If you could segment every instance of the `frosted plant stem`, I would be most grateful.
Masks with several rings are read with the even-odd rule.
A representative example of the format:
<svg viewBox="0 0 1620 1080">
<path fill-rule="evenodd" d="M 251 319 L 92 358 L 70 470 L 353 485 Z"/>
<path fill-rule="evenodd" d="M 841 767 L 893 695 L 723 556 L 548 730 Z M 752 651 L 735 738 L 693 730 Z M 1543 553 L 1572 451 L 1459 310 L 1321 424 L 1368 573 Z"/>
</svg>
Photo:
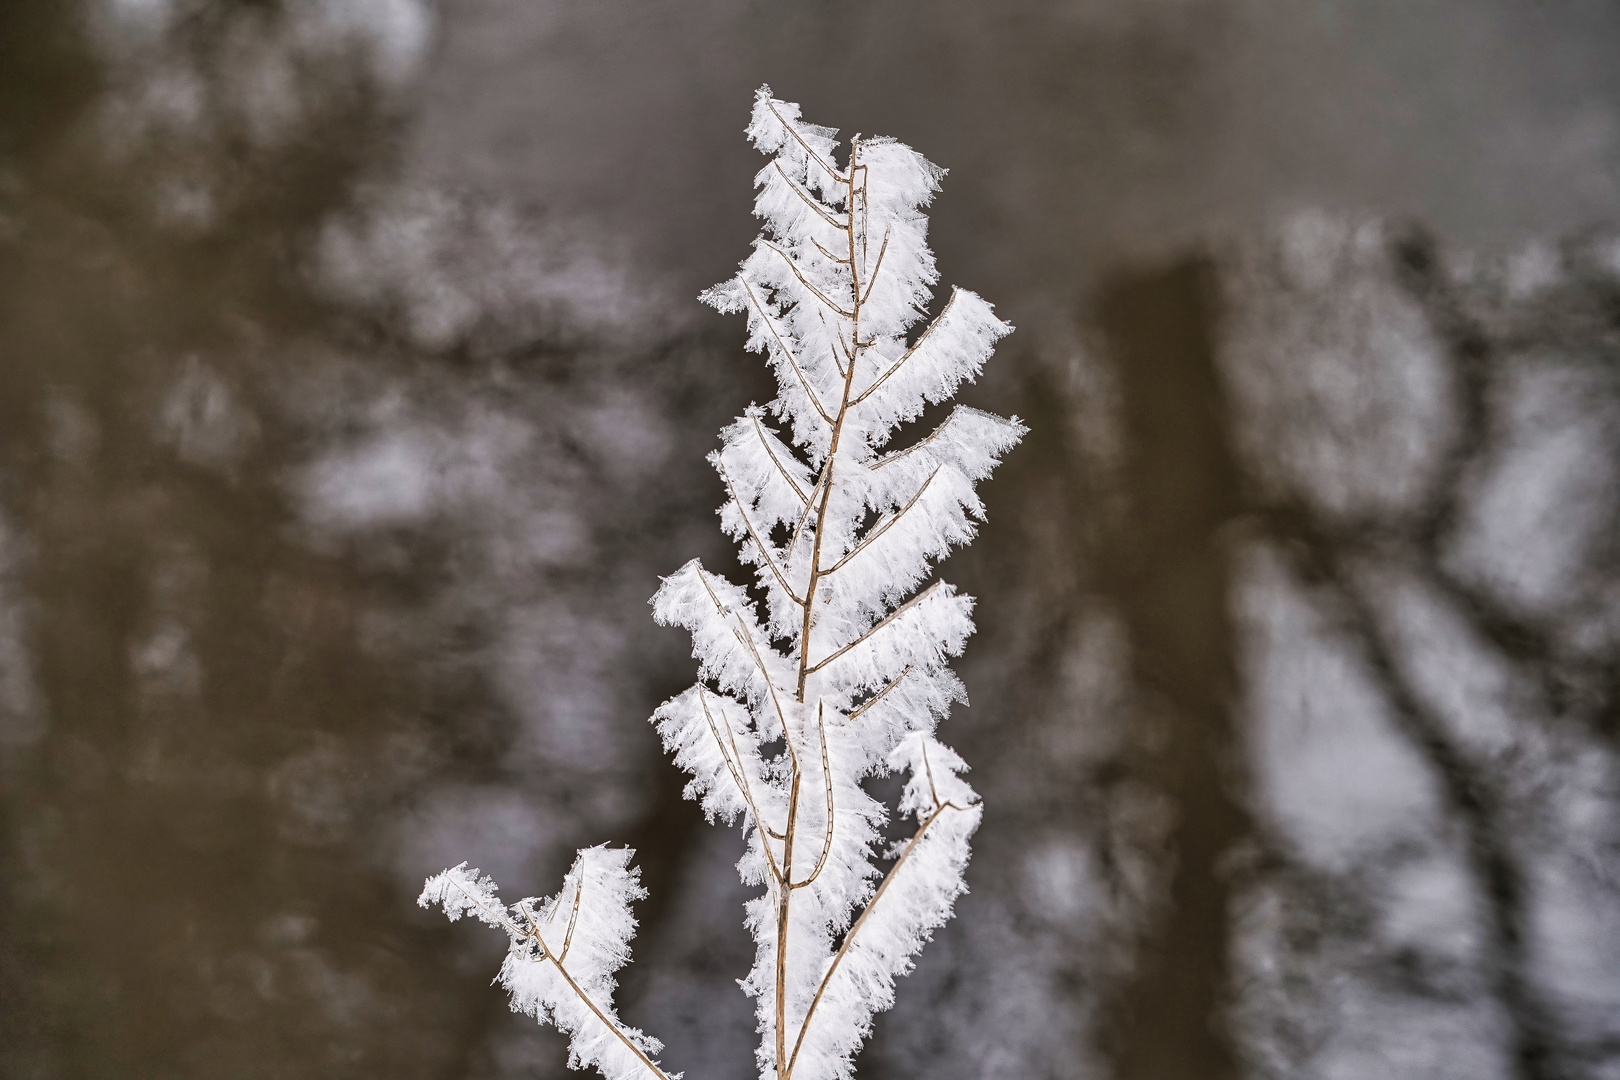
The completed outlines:
<svg viewBox="0 0 1620 1080">
<path fill-rule="evenodd" d="M 973 599 L 933 576 L 937 563 L 974 536 L 985 510 L 974 490 L 1025 432 L 1019 421 L 960 406 L 930 434 L 898 450 L 889 445 L 895 432 L 977 375 L 1009 327 L 977 294 L 959 288 L 917 336 L 939 281 L 922 214 L 945 172 L 893 138 L 854 136 L 844 170 L 835 169 L 836 131 L 801 121 L 799 108 L 759 88 L 748 130 L 752 143 L 774 160 L 756 175 L 755 212 L 766 224 L 737 273 L 699 297 L 722 312 L 747 316 L 749 350 L 767 355 L 779 396 L 729 423 L 710 459 L 726 489 L 719 517 L 754 580 L 740 585 L 692 560 L 663 580 L 652 602 L 656 621 L 689 630 L 699 668 L 696 684 L 660 705 L 651 719 L 710 820 L 741 821 L 747 848 L 736 866 L 744 885 L 763 889 L 748 900 L 746 921 L 758 951 L 742 988 L 756 1002 L 758 1077 L 767 1080 L 853 1080 L 856 1055 L 876 1013 L 893 1005 L 893 986 L 963 894 L 970 840 L 981 816 L 961 758 L 933 734 L 965 689 L 948 665 L 972 634 Z M 515 1008 L 570 1035 L 570 1067 L 595 1067 L 606 1080 L 672 1080 L 654 1060 L 661 1044 L 617 1017 L 614 973 L 629 961 L 635 903 L 646 896 L 629 848 L 581 848 L 558 894 L 502 908 L 494 882 L 463 863 L 426 880 L 419 904 L 441 904 L 451 922 L 472 913 L 511 938 L 499 978 Z M 866 777 L 908 773 L 895 810 L 862 788 Z M 883 826 L 895 812 L 918 823 L 914 837 L 881 853 Z M 541 933 L 562 942 L 553 955 Z"/>
</svg>

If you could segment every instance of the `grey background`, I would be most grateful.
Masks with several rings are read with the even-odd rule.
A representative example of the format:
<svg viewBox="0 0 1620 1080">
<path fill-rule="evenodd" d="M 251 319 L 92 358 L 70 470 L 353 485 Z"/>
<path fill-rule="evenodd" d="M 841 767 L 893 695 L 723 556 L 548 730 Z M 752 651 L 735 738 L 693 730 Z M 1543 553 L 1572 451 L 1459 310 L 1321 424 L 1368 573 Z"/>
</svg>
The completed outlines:
<svg viewBox="0 0 1620 1080">
<path fill-rule="evenodd" d="M 762 81 L 820 123 L 903 139 L 951 171 L 931 218 L 943 279 L 979 291 L 1019 328 L 965 401 L 1027 418 L 1033 433 L 985 490 L 990 525 L 944 572 L 979 599 L 978 632 L 960 666 L 974 703 L 944 725 L 988 804 L 959 916 L 930 945 L 858 1065 L 870 1077 L 1597 1077 L 1620 1075 L 1616 475 L 1620 16 L 1606 3 L 1431 2 L 578 3 L 493 0 L 11 0 L 0 18 L 0 1076 L 31 1077 L 532 1076 L 562 1073 L 564 1049 L 488 987 L 502 943 L 413 908 L 422 877 L 467 858 L 516 895 L 550 893 L 577 845 L 631 843 L 651 889 L 620 1003 L 692 1078 L 747 1075 L 753 1046 L 735 833 L 704 826 L 644 718 L 693 674 L 685 642 L 649 619 L 655 578 L 695 555 L 730 566 L 712 511 L 722 491 L 701 461 L 722 422 L 772 390 L 737 326 L 692 300 L 746 252 L 754 155 L 740 132 Z"/>
</svg>

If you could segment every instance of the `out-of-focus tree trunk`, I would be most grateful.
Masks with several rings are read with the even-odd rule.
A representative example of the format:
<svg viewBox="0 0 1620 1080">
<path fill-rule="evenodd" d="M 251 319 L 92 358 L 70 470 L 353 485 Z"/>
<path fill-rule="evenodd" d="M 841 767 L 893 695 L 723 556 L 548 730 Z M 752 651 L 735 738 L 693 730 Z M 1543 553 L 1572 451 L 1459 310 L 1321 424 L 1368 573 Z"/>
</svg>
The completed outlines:
<svg viewBox="0 0 1620 1080">
<path fill-rule="evenodd" d="M 1136 702 L 1129 768 L 1173 800 L 1175 817 L 1165 855 L 1173 863 L 1166 906 L 1150 924 L 1134 973 L 1120 992 L 1116 1057 L 1125 1080 L 1165 1080 L 1195 1076 L 1220 1080 L 1238 1073 L 1222 1018 L 1228 972 L 1229 889 L 1221 870 L 1222 858 L 1247 831 L 1246 814 L 1230 793 L 1226 771 L 1234 741 L 1230 704 L 1234 688 L 1233 635 L 1227 612 L 1228 574 L 1219 531 L 1239 510 L 1238 474 L 1229 450 L 1213 343 L 1216 304 L 1211 267 L 1189 259 L 1162 270 L 1121 276 L 1105 287 L 1099 317 L 1119 377 L 1126 432 L 1124 472 L 1127 512 L 1105 553 L 1104 588 L 1112 592 L 1128 630 Z"/>
</svg>

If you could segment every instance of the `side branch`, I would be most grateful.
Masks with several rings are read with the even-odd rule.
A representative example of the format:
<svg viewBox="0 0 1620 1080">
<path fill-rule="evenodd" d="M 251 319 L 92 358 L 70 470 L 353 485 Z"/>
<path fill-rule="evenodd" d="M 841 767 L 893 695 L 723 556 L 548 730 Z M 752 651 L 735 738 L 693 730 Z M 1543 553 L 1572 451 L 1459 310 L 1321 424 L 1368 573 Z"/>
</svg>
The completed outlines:
<svg viewBox="0 0 1620 1080">
<path fill-rule="evenodd" d="M 814 509 L 817 496 L 826 477 L 826 471 L 825 467 L 818 476 L 815 484 L 812 488 L 804 509 L 797 523 L 787 548 L 787 555 L 791 556 L 795 550 L 805 527 L 808 523 Z"/>
<path fill-rule="evenodd" d="M 880 247 L 880 252 L 867 283 L 866 289 L 861 297 L 861 302 L 863 306 L 869 299 L 882 265 L 890 238 L 890 230 L 885 230 L 884 238 Z"/>
<path fill-rule="evenodd" d="M 811 236 L 811 243 L 831 262 L 841 265 L 851 265 L 848 259 L 834 255 L 829 251 L 817 240 Z"/>
<path fill-rule="evenodd" d="M 915 506 L 942 467 L 936 467 L 908 502 L 895 513 L 873 527 L 861 541 L 825 573 L 830 574 L 839 570 L 878 538 Z"/>
<path fill-rule="evenodd" d="M 916 669 L 916 665 L 908 665 L 904 670 L 875 694 L 846 716 L 846 722 L 852 722 L 878 702 L 897 687 Z"/>
<path fill-rule="evenodd" d="M 718 468 L 721 476 L 749 536 L 760 550 L 762 559 L 769 568 L 780 586 L 789 598 L 802 607 L 805 602 L 792 589 L 771 555 L 770 549 L 759 535 L 751 521 L 729 477 L 723 468 Z"/>
<path fill-rule="evenodd" d="M 841 180 L 845 179 L 811 147 L 797 131 L 795 127 L 783 117 L 775 107 L 774 102 L 766 96 L 766 105 L 782 126 L 804 149 L 807 155 L 811 158 L 835 179 Z"/>
<path fill-rule="evenodd" d="M 729 616 L 737 620 L 738 625 L 732 628 L 734 635 L 750 654 L 765 683 L 774 709 L 786 738 L 788 733 L 787 721 L 777 696 L 775 683 L 761 657 L 751 635 L 746 632 L 746 627 L 739 616 L 724 605 L 715 594 L 700 572 L 699 578 L 711 600 L 722 617 Z M 788 750 L 792 753 L 792 738 L 788 738 Z"/>
<path fill-rule="evenodd" d="M 875 381 L 858 395 L 853 403 L 858 405 L 873 393 L 886 381 L 901 368 L 924 343 L 932 333 L 945 319 L 956 299 L 959 291 L 953 290 L 940 314 L 926 327 L 916 342 L 912 345 Z"/>
<path fill-rule="evenodd" d="M 520 930 L 504 913 L 495 913 L 459 884 L 452 880 L 453 885 L 475 906 L 503 924 L 516 939 L 531 939 L 539 946 L 542 959 L 551 963 L 573 991 L 603 1025 L 607 1027 L 659 1080 L 670 1080 L 667 1074 L 639 1047 L 627 1036 L 616 1022 L 606 1015 L 575 981 L 545 943 L 531 917 L 525 910 L 525 917 L 529 922 L 529 930 Z M 576 891 L 575 910 L 576 915 L 580 898 Z M 568 933 L 572 933 L 573 923 L 572 916 Z"/>
<path fill-rule="evenodd" d="M 578 985 L 562 964 L 550 954 L 535 933 L 535 940 L 540 943 L 544 959 L 549 960 L 568 985 L 593 1013 L 642 1063 L 651 1072 L 661 1080 L 670 1080 L 669 1076 L 639 1047 L 623 1032 L 619 1025 L 606 1015 L 596 1004 Z"/>
<path fill-rule="evenodd" d="M 796 194 L 831 226 L 841 230 L 847 229 L 847 225 L 837 220 L 825 206 L 805 192 L 797 182 L 787 175 L 786 171 L 782 169 L 779 161 L 773 159 L 773 166 L 787 184 Z"/>
<path fill-rule="evenodd" d="M 714 719 L 707 706 L 705 692 L 700 685 L 699 699 L 709 726 L 728 768 L 741 792 L 758 829 L 762 834 L 762 847 L 765 854 L 768 868 L 773 878 L 780 882 L 782 877 L 766 837 L 784 838 L 770 829 L 760 813 L 753 797 L 746 773 L 741 767 L 740 758 L 729 721 L 726 725 L 731 752 L 727 753 L 726 742 L 722 742 Z"/>
<path fill-rule="evenodd" d="M 745 278 L 739 275 L 738 279 L 742 284 L 756 310 L 764 321 L 779 349 L 786 358 L 799 380 L 816 412 L 829 424 L 833 423 L 833 418 L 827 411 L 792 352 L 781 339 L 771 318 Z"/>
<path fill-rule="evenodd" d="M 807 669 L 806 674 L 814 673 L 843 655 L 851 649 L 867 640 L 905 612 L 942 587 L 943 582 L 937 582 L 915 596 L 886 616 L 858 638 L 843 646 L 819 662 Z"/>
<path fill-rule="evenodd" d="M 766 240 L 759 241 L 781 256 L 800 283 L 828 308 L 845 318 L 855 318 L 855 313 L 841 308 L 803 275 L 794 259 L 784 250 L 776 244 Z"/>
<path fill-rule="evenodd" d="M 581 873 L 576 888 L 562 950 L 557 959 L 559 963 L 564 961 L 570 948 L 580 908 L 583 888 L 584 873 Z"/>
<path fill-rule="evenodd" d="M 476 896 L 453 879 L 447 882 L 452 885 L 474 906 L 478 908 L 492 919 L 502 924 L 516 937 L 523 937 L 528 936 L 515 925 L 506 915 L 504 911 L 493 911 Z"/>
<path fill-rule="evenodd" d="M 800 488 L 799 483 L 787 470 L 778 457 L 767 438 L 763 428 L 756 414 L 751 420 L 762 445 L 777 470 L 788 483 L 803 505 L 809 506 L 810 498 Z"/>
<path fill-rule="evenodd" d="M 947 802 L 939 805 L 920 826 L 879 885 L 872 898 L 845 936 L 821 981 L 801 1023 L 794 1047 L 787 1066 L 787 1075 L 791 1077 L 791 1072 L 816 1011 L 841 963 L 868 918 L 910 857 L 927 831 L 946 810 L 965 811 L 970 808 Z"/>
</svg>

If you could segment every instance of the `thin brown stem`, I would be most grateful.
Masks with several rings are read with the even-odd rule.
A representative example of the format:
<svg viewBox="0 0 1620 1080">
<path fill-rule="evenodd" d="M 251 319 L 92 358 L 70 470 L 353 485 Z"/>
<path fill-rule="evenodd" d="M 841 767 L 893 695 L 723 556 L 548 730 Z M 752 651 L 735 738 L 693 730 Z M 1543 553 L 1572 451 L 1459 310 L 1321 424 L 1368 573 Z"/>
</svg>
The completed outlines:
<svg viewBox="0 0 1620 1080">
<path fill-rule="evenodd" d="M 799 282 L 822 303 L 843 317 L 854 318 L 854 313 L 841 308 L 805 277 L 795 260 L 781 247 L 770 241 L 761 240 L 764 245 L 779 254 Z"/>
<path fill-rule="evenodd" d="M 784 1064 L 785 1056 L 786 967 L 790 904 L 793 889 L 786 884 L 790 880 L 801 774 L 795 764 L 790 788 L 787 839 L 785 843 L 777 918 L 775 1024 L 777 1073 L 785 1080 Z"/>
<path fill-rule="evenodd" d="M 858 405 L 863 402 L 907 362 L 911 357 L 926 341 L 933 332 L 943 321 L 954 303 L 959 291 L 954 289 L 941 312 L 924 330 L 917 340 L 876 380 L 856 397 L 854 404 Z"/>
<path fill-rule="evenodd" d="M 829 447 L 818 481 L 821 492 L 801 626 L 796 697 L 801 706 L 804 702 L 816 586 L 820 577 L 820 560 L 838 447 L 850 405 L 850 397 L 860 346 L 861 287 L 856 254 L 856 203 L 854 177 L 856 173 L 860 141 L 857 135 L 851 142 L 846 213 L 852 311 L 846 313 L 830 302 L 826 306 L 851 319 L 851 340 L 855 345 L 855 354 L 845 375 L 838 415 L 833 424 Z M 776 1011 L 776 1068 L 778 1080 L 788 1080 L 785 1038 L 787 982 L 786 969 L 787 930 L 793 889 L 783 886 L 779 895 L 775 999 Z M 795 754 L 792 759 L 789 817 L 784 852 L 783 881 L 791 881 L 791 859 L 795 839 L 796 815 L 802 774 Z M 789 751 L 793 751 L 792 737 L 784 725 Z"/>
<path fill-rule="evenodd" d="M 789 133 L 804 149 L 807 155 L 823 168 L 825 172 L 836 180 L 841 180 L 845 179 L 810 146 L 798 133 L 796 128 L 780 114 L 771 101 L 767 98 L 767 106 L 777 119 Z"/>
<path fill-rule="evenodd" d="M 942 805 L 938 795 L 931 767 L 928 758 L 926 741 L 922 741 L 920 745 L 921 754 L 932 801 L 937 810 Z"/>
<path fill-rule="evenodd" d="M 601 1022 L 653 1073 L 661 1080 L 670 1080 L 667 1074 L 652 1061 L 642 1049 L 635 1044 L 615 1021 L 605 1014 L 587 994 L 580 988 L 571 975 L 559 960 L 551 955 L 541 942 L 544 958 L 550 961 L 575 994 L 579 997 L 597 1018 Z"/>
<path fill-rule="evenodd" d="M 795 551 L 804 528 L 808 524 L 815 506 L 817 496 L 820 492 L 827 475 L 827 470 L 823 469 L 814 484 L 804 511 L 796 524 L 794 531 L 787 548 L 788 558 Z"/>
<path fill-rule="evenodd" d="M 606 1015 L 578 985 L 562 964 L 560 958 L 554 955 L 544 941 L 528 912 L 523 911 L 530 928 L 524 932 L 502 914 L 496 914 L 459 884 L 452 882 L 470 902 L 504 924 L 515 939 L 533 939 L 540 948 L 542 960 L 551 962 L 571 989 L 601 1022 L 653 1073 L 661 1080 L 671 1080 L 624 1032 L 616 1022 Z M 576 892 L 575 911 L 577 915 L 578 897 Z M 571 937 L 573 923 L 571 918 L 569 933 Z"/>
<path fill-rule="evenodd" d="M 890 232 L 886 229 L 884 238 L 880 247 L 880 252 L 876 263 L 868 279 L 867 287 L 861 299 L 863 305 L 869 299 L 882 265 L 886 252 L 890 236 Z"/>
<path fill-rule="evenodd" d="M 499 921 L 512 933 L 520 937 L 524 935 L 504 913 L 493 911 L 488 907 L 473 894 L 452 879 L 450 883 L 460 891 L 468 901 L 492 918 Z"/>
<path fill-rule="evenodd" d="M 557 959 L 559 963 L 565 960 L 570 947 L 580 909 L 583 887 L 583 871 L 577 882 L 568 924 L 562 949 Z"/>
<path fill-rule="evenodd" d="M 834 255 L 814 237 L 811 237 L 812 244 L 830 261 L 839 265 L 848 265 L 848 260 Z"/>
<path fill-rule="evenodd" d="M 864 702 L 846 717 L 846 722 L 852 722 L 877 703 L 884 697 L 893 690 L 915 670 L 915 665 L 908 665 L 902 672 L 871 697 Z"/>
<path fill-rule="evenodd" d="M 765 683 L 774 708 L 785 735 L 788 731 L 786 716 L 780 705 L 775 685 L 770 673 L 758 651 L 752 636 L 748 633 L 741 617 L 726 607 L 714 593 L 702 571 L 698 570 L 699 579 L 717 610 L 723 617 L 728 616 L 737 620 L 738 625 L 732 628 L 734 635 L 751 655 Z M 789 749 L 791 754 L 791 741 L 789 741 Z"/>
<path fill-rule="evenodd" d="M 810 672 L 808 662 L 816 586 L 821 576 L 820 560 L 837 450 L 850 404 L 850 397 L 856 366 L 853 356 L 844 383 L 838 415 L 834 422 L 827 456 L 821 473 L 822 498 L 817 514 L 816 531 L 806 592 L 799 648 L 800 658 L 796 694 L 800 703 L 804 702 L 806 678 Z M 855 343 L 855 357 L 861 348 L 859 322 L 861 289 L 858 269 L 855 264 L 855 198 L 854 177 L 859 146 L 859 136 L 852 140 L 849 186 L 848 210 L 850 227 L 848 234 L 851 271 L 851 296 L 854 310 L 847 316 L 851 318 L 851 341 Z M 828 304 L 836 311 L 836 305 Z"/>
<path fill-rule="evenodd" d="M 824 206 L 807 192 L 782 169 L 779 161 L 773 161 L 773 165 L 786 183 L 797 195 L 830 225 L 837 229 L 844 229 L 848 227 L 833 217 L 830 209 Z"/>
<path fill-rule="evenodd" d="M 756 415 L 751 417 L 753 425 L 764 449 L 779 473 L 787 482 L 802 504 L 808 505 L 811 499 L 800 489 L 799 482 L 787 470 L 780 460 L 775 450 L 771 445 L 763 426 Z"/>
</svg>

